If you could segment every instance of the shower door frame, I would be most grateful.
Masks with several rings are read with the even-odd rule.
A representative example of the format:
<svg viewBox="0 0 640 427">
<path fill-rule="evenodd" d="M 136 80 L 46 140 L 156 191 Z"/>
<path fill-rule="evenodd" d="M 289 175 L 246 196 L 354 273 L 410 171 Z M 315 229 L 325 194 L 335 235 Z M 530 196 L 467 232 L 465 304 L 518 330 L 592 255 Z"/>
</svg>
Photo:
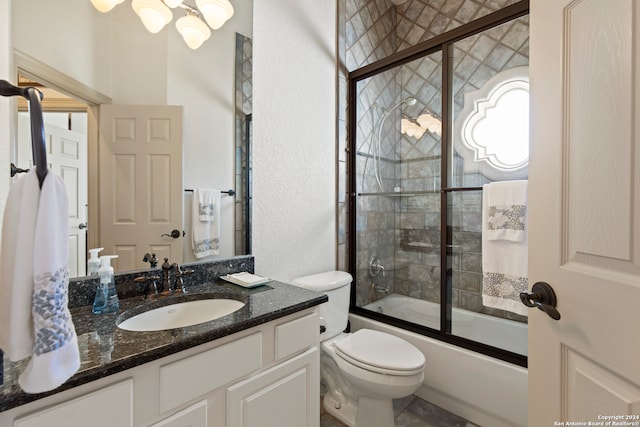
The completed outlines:
<svg viewBox="0 0 640 427">
<path fill-rule="evenodd" d="M 449 154 L 452 142 L 451 133 L 453 96 L 451 92 L 453 73 L 448 61 L 454 43 L 484 31 L 529 14 L 529 0 L 523 0 L 392 55 L 347 73 L 348 109 L 347 116 L 348 191 L 349 205 L 349 267 L 352 275 L 357 275 L 356 226 L 357 182 L 356 172 L 357 138 L 355 127 L 356 120 L 357 83 L 383 72 L 437 52 L 442 52 L 442 108 L 440 218 L 440 329 L 429 328 L 356 306 L 356 280 L 354 279 L 351 291 L 350 312 L 442 341 L 527 368 L 527 356 L 515 353 L 458 336 L 452 334 L 452 275 L 450 271 L 447 247 L 451 242 L 451 235 L 447 232 L 448 218 L 447 202 L 449 194 L 458 191 L 480 191 L 483 187 L 449 187 Z"/>
</svg>

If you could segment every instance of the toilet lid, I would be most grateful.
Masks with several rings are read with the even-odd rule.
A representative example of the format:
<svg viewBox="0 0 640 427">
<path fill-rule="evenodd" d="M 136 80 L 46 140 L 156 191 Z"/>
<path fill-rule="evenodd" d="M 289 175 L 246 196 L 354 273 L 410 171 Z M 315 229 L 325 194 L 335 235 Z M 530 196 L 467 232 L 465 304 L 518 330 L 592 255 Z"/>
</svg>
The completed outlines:
<svg viewBox="0 0 640 427">
<path fill-rule="evenodd" d="M 414 346 L 402 339 L 386 333 L 367 329 L 362 329 L 352 333 L 349 337 L 335 342 L 336 353 L 344 359 L 356 365 L 368 370 L 381 373 L 399 375 L 413 375 L 420 372 L 424 368 L 425 360 L 424 355 Z"/>
</svg>

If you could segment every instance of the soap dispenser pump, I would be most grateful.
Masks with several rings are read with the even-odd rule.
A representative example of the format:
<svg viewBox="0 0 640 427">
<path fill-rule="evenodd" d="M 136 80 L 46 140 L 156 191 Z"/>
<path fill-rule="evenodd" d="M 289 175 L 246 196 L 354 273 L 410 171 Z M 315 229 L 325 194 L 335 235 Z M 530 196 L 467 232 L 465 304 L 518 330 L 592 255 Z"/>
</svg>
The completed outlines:
<svg viewBox="0 0 640 427">
<path fill-rule="evenodd" d="M 102 248 L 96 248 L 92 249 L 89 249 L 90 257 L 91 258 L 87 261 L 88 267 L 88 275 L 97 275 L 100 267 L 100 260 L 98 256 L 98 253 L 104 249 Z"/>
<path fill-rule="evenodd" d="M 115 284 L 114 275 L 114 271 L 110 264 L 111 258 L 117 258 L 117 255 L 111 255 L 109 256 L 101 256 L 100 259 L 101 265 L 98 272 L 99 278 L 99 283 L 94 300 L 92 312 L 95 314 L 114 313 L 118 311 L 119 307 L 119 300 Z"/>
</svg>

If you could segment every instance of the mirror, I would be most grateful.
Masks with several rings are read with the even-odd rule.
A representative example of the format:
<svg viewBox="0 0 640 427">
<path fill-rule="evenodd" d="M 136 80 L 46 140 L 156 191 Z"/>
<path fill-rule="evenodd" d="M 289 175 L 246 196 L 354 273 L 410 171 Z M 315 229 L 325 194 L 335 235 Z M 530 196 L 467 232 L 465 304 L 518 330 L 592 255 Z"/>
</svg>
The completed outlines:
<svg viewBox="0 0 640 427">
<path fill-rule="evenodd" d="M 221 240 L 227 235 L 218 257 L 223 258 L 250 253 L 250 235 L 247 231 L 250 200 L 247 121 L 251 116 L 246 104 L 251 92 L 242 91 L 251 87 L 246 75 L 240 92 L 234 90 L 237 75 L 251 65 L 250 56 L 239 59 L 236 33 L 241 33 L 244 47 L 251 46 L 252 0 L 232 0 L 236 12 L 231 20 L 197 51 L 188 50 L 175 30 L 169 26 L 160 35 L 149 35 L 143 28 L 127 4 L 111 16 L 97 13 L 88 1 L 79 8 L 80 0 L 74 0 L 71 5 L 43 6 L 52 10 L 42 11 L 42 16 L 49 15 L 59 24 L 33 24 L 27 33 L 22 24 L 33 18 L 29 11 L 36 0 L 13 2 L 14 56 L 18 71 L 24 78 L 60 91 L 60 96 L 67 96 L 69 91 L 51 84 L 46 72 L 49 68 L 84 86 L 82 90 L 94 91 L 112 104 L 183 105 L 183 158 L 182 189 L 207 187 L 239 191 L 235 198 L 223 195 Z M 59 104 L 55 119 L 61 128 L 88 131 L 88 144 L 92 144 L 97 109 L 90 107 L 85 126 L 76 121 L 77 111 L 65 111 Z M 191 195 L 183 193 L 183 230 L 187 231 L 182 259 L 170 261 L 185 262 L 195 261 L 189 240 Z M 110 53 L 102 55 L 102 50 L 89 47 L 90 54 L 83 54 L 84 45 L 81 39 L 95 39 L 97 34 L 103 37 L 105 26 L 111 27 Z M 86 254 L 88 248 L 102 246 L 91 236 L 97 227 L 90 217 L 78 224 L 88 223 L 88 244 L 82 252 Z M 20 168 L 29 168 L 30 155 L 20 155 L 21 148 L 16 147 L 12 157 Z M 98 79 L 106 68 L 108 76 L 103 81 L 111 82 L 111 87 L 86 83 Z M 90 156 L 87 171 L 89 182 L 97 176 Z M 135 56 L 148 51 L 157 56 L 135 61 Z M 16 142 L 21 139 L 20 119 L 16 119 Z M 98 198 L 89 187 L 87 205 Z M 50 38 L 55 46 L 55 52 L 47 52 Z M 236 122 L 238 111 L 243 115 L 239 126 Z M 75 7 L 73 15 L 61 9 Z M 224 52 L 214 43 L 224 42 Z M 74 23 L 69 23 L 69 16 L 74 16 Z M 166 69 L 157 70 L 160 63 Z M 56 20 L 57 14 L 66 18 Z M 53 100 L 48 94 L 45 99 Z"/>
<path fill-rule="evenodd" d="M 251 254 L 251 193 L 251 165 L 252 115 L 252 60 L 253 54 L 252 39 L 238 33 L 236 37 L 236 63 L 235 72 L 236 94 L 235 125 L 235 145 L 236 211 L 235 244 L 235 255 Z"/>
<path fill-rule="evenodd" d="M 45 86 L 22 75 L 18 75 L 18 86 L 23 87 L 34 86 L 44 94 L 42 106 L 47 148 L 47 163 L 65 182 L 69 199 L 69 269 L 70 277 L 84 276 L 86 272 L 88 197 L 88 185 L 87 130 L 88 118 L 86 104 Z M 18 115 L 16 138 L 17 149 L 14 158 L 14 163 L 22 172 L 32 168 L 30 116 L 27 101 L 20 97 L 17 101 Z"/>
</svg>

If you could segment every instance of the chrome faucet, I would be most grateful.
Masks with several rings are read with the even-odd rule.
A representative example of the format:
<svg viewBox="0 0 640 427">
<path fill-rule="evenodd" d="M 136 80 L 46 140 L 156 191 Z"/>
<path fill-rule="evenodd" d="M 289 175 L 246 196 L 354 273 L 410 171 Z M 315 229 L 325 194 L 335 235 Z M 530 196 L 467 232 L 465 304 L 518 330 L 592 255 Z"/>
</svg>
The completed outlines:
<svg viewBox="0 0 640 427">
<path fill-rule="evenodd" d="M 371 275 L 371 276 L 375 277 L 379 275 L 381 272 L 383 277 L 385 276 L 385 269 L 376 255 L 374 255 L 370 258 L 369 265 L 369 271 Z"/>
<path fill-rule="evenodd" d="M 371 289 L 376 293 L 383 293 L 384 295 L 388 295 L 389 293 L 389 288 L 386 286 L 379 284 L 372 283 L 371 285 Z"/>
<path fill-rule="evenodd" d="M 165 256 L 164 261 L 161 267 L 162 269 L 162 281 L 160 287 L 161 292 L 166 289 L 172 291 L 170 272 L 174 269 L 174 264 L 170 264 L 168 261 L 170 260 Z"/>
<path fill-rule="evenodd" d="M 191 270 L 184 270 L 175 262 L 172 266 L 175 273 L 175 279 L 173 287 L 170 286 L 170 292 L 176 289 L 179 285 L 183 293 L 187 292 L 184 282 L 184 276 L 191 274 L 195 271 Z"/>
</svg>

